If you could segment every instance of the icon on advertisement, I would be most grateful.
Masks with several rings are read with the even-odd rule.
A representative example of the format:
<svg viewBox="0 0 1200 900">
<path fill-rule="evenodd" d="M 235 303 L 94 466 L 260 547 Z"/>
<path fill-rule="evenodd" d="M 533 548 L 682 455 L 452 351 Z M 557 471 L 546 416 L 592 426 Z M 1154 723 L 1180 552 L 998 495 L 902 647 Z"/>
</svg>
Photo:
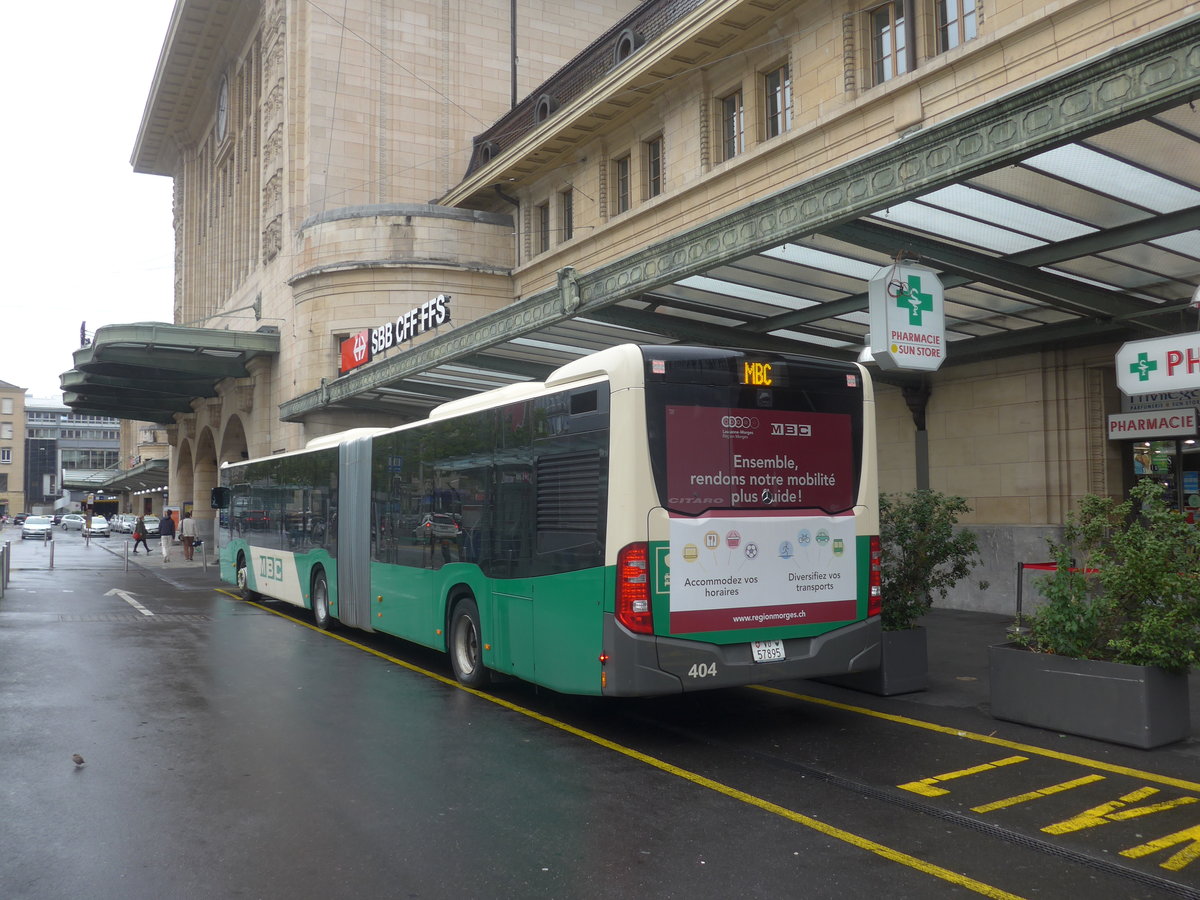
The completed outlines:
<svg viewBox="0 0 1200 900">
<path fill-rule="evenodd" d="M 790 541 L 782 541 L 779 546 L 779 557 L 785 559 L 790 559 L 794 554 L 793 547 Z"/>
<path fill-rule="evenodd" d="M 707 531 L 704 536 L 704 543 L 706 548 L 711 550 L 719 548 L 720 542 L 720 537 L 718 533 L 714 531 Z"/>
<path fill-rule="evenodd" d="M 761 493 L 761 499 L 763 504 L 769 504 L 773 502 L 773 494 L 771 490 L 765 487 Z"/>
<path fill-rule="evenodd" d="M 685 561 L 694 561 L 698 558 L 699 554 L 697 546 L 694 544 L 688 543 L 683 547 L 682 554 Z"/>
<path fill-rule="evenodd" d="M 741 536 L 739 532 L 735 530 L 731 530 L 726 535 L 725 539 L 728 546 L 735 549 L 741 544 Z"/>
<path fill-rule="evenodd" d="M 744 554 L 748 559 L 755 559 L 758 554 L 758 545 L 754 542 L 749 542 L 745 545 Z"/>
<path fill-rule="evenodd" d="M 832 549 L 835 556 L 843 556 L 845 548 L 844 545 L 844 540 L 840 538 L 836 538 L 833 542 Z"/>
<path fill-rule="evenodd" d="M 811 532 L 807 529 L 802 529 L 798 532 L 797 539 L 797 543 L 802 547 L 810 544 L 812 539 Z"/>
<path fill-rule="evenodd" d="M 826 529 L 819 529 L 816 534 L 816 543 L 823 546 L 830 542 L 830 535 Z"/>
</svg>

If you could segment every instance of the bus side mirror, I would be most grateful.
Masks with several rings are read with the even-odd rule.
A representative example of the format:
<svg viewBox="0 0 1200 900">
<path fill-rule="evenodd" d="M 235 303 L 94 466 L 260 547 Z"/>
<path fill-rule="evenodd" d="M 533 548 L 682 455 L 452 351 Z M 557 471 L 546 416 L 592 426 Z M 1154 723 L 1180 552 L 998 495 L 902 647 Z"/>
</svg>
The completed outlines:
<svg viewBox="0 0 1200 900">
<path fill-rule="evenodd" d="M 211 490 L 210 499 L 210 506 L 214 509 L 225 509 L 229 508 L 231 495 L 230 489 L 226 487 L 215 487 Z"/>
</svg>

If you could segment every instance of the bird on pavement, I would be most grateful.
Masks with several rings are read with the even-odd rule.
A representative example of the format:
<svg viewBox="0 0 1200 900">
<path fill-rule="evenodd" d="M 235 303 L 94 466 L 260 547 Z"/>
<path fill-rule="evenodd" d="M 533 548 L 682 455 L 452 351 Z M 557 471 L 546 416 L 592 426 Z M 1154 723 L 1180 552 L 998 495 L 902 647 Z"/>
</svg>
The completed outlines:
<svg viewBox="0 0 1200 900">
<path fill-rule="evenodd" d="M 85 765 L 85 760 L 79 753 L 75 753 L 72 757 L 73 762 L 75 763 L 76 767 L 80 767 Z"/>
</svg>

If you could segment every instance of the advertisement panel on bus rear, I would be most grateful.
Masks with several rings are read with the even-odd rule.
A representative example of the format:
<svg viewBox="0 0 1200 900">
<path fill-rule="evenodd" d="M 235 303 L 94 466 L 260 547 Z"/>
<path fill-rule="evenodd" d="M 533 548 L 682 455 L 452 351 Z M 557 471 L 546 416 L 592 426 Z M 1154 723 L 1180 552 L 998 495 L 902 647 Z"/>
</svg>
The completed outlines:
<svg viewBox="0 0 1200 900">
<path fill-rule="evenodd" d="M 668 507 L 674 512 L 704 513 L 712 509 L 820 509 L 830 513 L 848 510 L 854 503 L 852 423 L 849 415 L 765 409 L 738 409 L 696 406 L 666 406 Z"/>
<path fill-rule="evenodd" d="M 678 634 L 850 621 L 857 616 L 856 524 L 853 516 L 759 514 L 691 518 L 674 516 L 670 519 L 669 584 L 671 633 Z"/>
</svg>

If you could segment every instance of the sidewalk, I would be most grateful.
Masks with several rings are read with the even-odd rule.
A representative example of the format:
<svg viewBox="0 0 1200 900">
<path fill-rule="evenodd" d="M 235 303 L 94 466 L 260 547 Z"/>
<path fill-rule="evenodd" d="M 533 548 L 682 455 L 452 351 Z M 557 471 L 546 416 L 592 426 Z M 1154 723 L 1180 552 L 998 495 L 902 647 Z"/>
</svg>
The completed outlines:
<svg viewBox="0 0 1200 900">
<path fill-rule="evenodd" d="M 132 551 L 133 540 L 115 535 L 107 542 L 95 542 L 118 558 L 125 558 L 127 543 L 129 548 L 128 560 L 130 565 L 151 572 L 162 572 L 165 578 L 173 583 L 195 586 L 219 587 L 222 583 L 220 579 L 219 562 L 207 544 L 199 548 L 195 548 L 193 561 L 185 561 L 182 543 L 172 546 L 169 563 L 163 560 L 160 543 L 157 538 L 148 539 L 152 551 L 148 554 L 141 548 L 135 556 Z M 206 570 L 202 555 L 204 551 L 208 551 Z"/>
</svg>

